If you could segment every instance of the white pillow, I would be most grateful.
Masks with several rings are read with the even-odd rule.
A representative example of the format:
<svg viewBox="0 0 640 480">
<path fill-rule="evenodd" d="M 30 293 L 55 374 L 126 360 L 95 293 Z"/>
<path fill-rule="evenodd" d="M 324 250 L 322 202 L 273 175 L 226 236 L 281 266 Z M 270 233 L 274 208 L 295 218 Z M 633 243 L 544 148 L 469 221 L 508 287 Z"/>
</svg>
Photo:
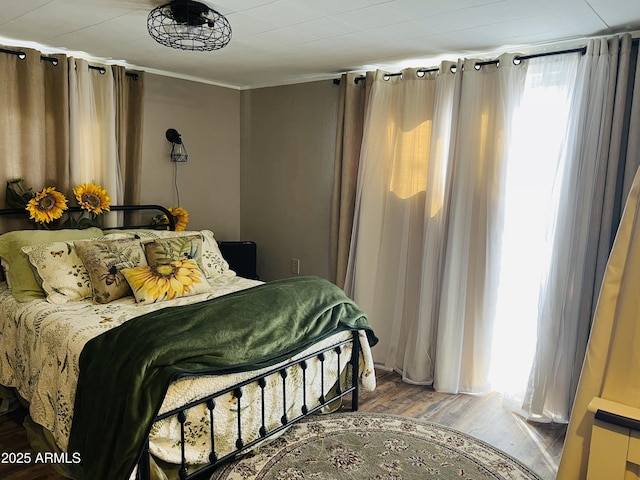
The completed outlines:
<svg viewBox="0 0 640 480">
<path fill-rule="evenodd" d="M 59 304 L 86 299 L 92 297 L 92 288 L 89 273 L 77 253 L 73 241 L 62 241 L 43 244 L 39 244 L 22 247 L 22 251 L 27 255 L 30 263 L 33 267 L 42 283 L 42 287 L 46 294 L 46 298 L 50 303 Z M 133 238 L 129 234 L 110 234 L 102 237 L 96 237 L 90 240 L 107 240 L 125 238 Z"/>
</svg>

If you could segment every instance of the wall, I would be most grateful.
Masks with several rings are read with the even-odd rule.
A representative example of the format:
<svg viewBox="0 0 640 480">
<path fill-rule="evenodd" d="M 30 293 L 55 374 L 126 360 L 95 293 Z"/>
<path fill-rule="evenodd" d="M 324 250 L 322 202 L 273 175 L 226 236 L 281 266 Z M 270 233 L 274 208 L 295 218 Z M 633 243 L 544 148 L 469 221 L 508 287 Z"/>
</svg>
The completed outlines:
<svg viewBox="0 0 640 480">
<path fill-rule="evenodd" d="M 141 202 L 177 206 L 177 198 L 173 175 L 177 172 L 177 182 L 181 206 L 187 209 L 190 219 L 188 229 L 211 229 L 218 239 L 238 239 L 240 232 L 240 91 L 147 73 L 145 77 L 145 114 L 143 136 L 143 153 Z M 175 164 L 168 159 L 172 144 L 166 140 L 165 133 L 168 128 L 175 128 L 181 135 L 189 156 L 188 162 Z"/>
<path fill-rule="evenodd" d="M 257 241 L 258 247 L 258 273 L 263 281 L 292 276 L 290 263 L 292 258 L 300 259 L 300 275 L 317 275 L 329 279 L 329 264 L 330 218 L 335 142 L 339 88 L 330 81 L 324 81 L 243 91 L 241 97 L 242 124 L 241 141 L 241 239 Z"/>
<path fill-rule="evenodd" d="M 177 198 L 174 186 L 174 174 L 176 170 L 181 204 L 191 214 L 188 229 L 212 229 L 219 240 L 251 239 L 258 243 L 258 272 L 264 281 L 292 276 L 290 262 L 292 258 L 300 259 L 300 274 L 329 278 L 329 233 L 336 122 L 339 88 L 327 81 L 241 91 L 146 73 L 145 116 L 143 136 L 143 184 L 140 202 L 177 206 Z M 174 164 L 168 159 L 171 145 L 164 137 L 168 127 L 179 131 L 189 154 L 188 163 Z"/>
</svg>

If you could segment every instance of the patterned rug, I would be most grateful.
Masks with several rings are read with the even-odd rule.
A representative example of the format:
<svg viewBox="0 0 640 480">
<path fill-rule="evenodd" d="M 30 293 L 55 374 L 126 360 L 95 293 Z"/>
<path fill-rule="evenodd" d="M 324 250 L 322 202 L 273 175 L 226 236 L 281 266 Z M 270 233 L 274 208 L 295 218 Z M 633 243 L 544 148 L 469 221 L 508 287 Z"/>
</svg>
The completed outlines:
<svg viewBox="0 0 640 480">
<path fill-rule="evenodd" d="M 539 480 L 538 476 L 518 461 L 484 442 L 449 428 L 424 421 L 391 415 L 365 413 L 337 413 L 323 416 L 314 416 L 297 423 L 282 435 L 257 451 L 223 467 L 212 476 L 210 480 L 294 480 L 303 479 L 326 480 L 354 480 L 461 479 L 472 480 L 488 479 Z"/>
</svg>

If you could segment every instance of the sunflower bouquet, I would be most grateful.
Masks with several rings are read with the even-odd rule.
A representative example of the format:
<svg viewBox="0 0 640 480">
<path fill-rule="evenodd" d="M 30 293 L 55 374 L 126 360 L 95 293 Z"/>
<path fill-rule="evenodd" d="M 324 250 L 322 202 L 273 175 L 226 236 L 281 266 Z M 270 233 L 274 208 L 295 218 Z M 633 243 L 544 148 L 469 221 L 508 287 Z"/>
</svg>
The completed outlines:
<svg viewBox="0 0 640 480">
<path fill-rule="evenodd" d="M 52 222 L 61 218 L 67 212 L 67 217 L 60 226 L 64 228 L 84 228 L 99 226 L 97 220 L 100 215 L 110 211 L 111 201 L 107 191 L 95 183 L 84 183 L 73 189 L 73 194 L 81 210 L 80 215 L 76 216 L 68 212 L 69 207 L 67 198 L 54 187 L 47 187 L 38 192 L 33 192 L 31 188 L 26 187 L 22 177 L 7 181 L 6 192 L 6 204 L 12 208 L 24 208 L 30 213 L 29 218 L 45 228 Z M 185 208 L 179 207 L 173 207 L 168 209 L 173 219 L 176 231 L 184 231 L 189 221 L 189 215 Z M 152 226 L 169 226 L 169 220 L 165 214 L 154 216 L 151 222 Z"/>
<path fill-rule="evenodd" d="M 189 215 L 187 211 L 182 207 L 171 207 L 167 209 L 172 216 L 174 221 L 175 231 L 183 231 L 185 230 L 189 220 Z M 166 215 L 162 214 L 154 217 L 153 216 L 152 223 L 153 226 L 162 226 L 166 225 L 168 229 L 169 221 Z"/>
<path fill-rule="evenodd" d="M 7 181 L 7 190 L 6 200 L 9 206 L 16 208 L 25 208 L 29 213 L 29 218 L 45 227 L 52 222 L 61 218 L 68 209 L 68 201 L 64 194 L 60 192 L 54 187 L 47 187 L 35 193 L 24 185 L 24 179 L 16 179 Z M 82 213 L 77 217 L 69 214 L 67 219 L 61 224 L 63 228 L 85 228 L 97 225 L 97 217 L 110 209 L 111 202 L 107 191 L 100 186 L 93 183 L 84 183 L 73 189 L 73 193 Z"/>
</svg>

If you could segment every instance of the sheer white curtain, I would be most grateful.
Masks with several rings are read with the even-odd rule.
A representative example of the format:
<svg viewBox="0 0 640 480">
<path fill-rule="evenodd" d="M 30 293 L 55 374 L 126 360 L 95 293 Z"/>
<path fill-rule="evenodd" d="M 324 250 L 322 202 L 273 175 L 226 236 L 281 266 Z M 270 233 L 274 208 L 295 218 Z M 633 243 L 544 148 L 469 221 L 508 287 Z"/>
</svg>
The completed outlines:
<svg viewBox="0 0 640 480">
<path fill-rule="evenodd" d="M 493 327 L 495 317 L 497 290 L 500 273 L 504 216 L 506 172 L 513 114 L 520 102 L 526 73 L 526 65 L 514 65 L 512 55 L 502 55 L 499 62 L 480 66 L 476 60 L 460 62 L 459 69 L 463 72 L 459 79 L 460 87 L 458 113 L 455 129 L 456 135 L 449 188 L 451 197 L 445 264 L 442 280 L 442 295 L 438 321 L 436 352 L 436 367 L 434 387 L 440 391 L 456 393 L 476 393 L 488 391 Z"/>
<path fill-rule="evenodd" d="M 522 408 L 530 418 L 540 417 L 555 421 L 568 422 L 573 395 L 572 386 L 576 384 L 574 364 L 582 359 L 575 358 L 580 320 L 580 304 L 583 285 L 591 214 L 594 204 L 596 178 L 604 140 L 603 121 L 609 81 L 609 56 L 607 40 L 590 41 L 586 54 L 578 61 L 576 79 L 564 79 L 572 96 L 566 141 L 558 170 L 557 192 L 554 196 L 557 200 L 548 230 L 550 253 L 549 267 L 542 278 L 539 297 L 536 352 Z M 564 70 L 572 78 L 570 71 L 575 69 L 568 58 L 558 58 L 554 64 L 565 60 Z"/>
<path fill-rule="evenodd" d="M 124 196 L 122 179 L 119 167 L 116 139 L 116 124 L 114 84 L 111 68 L 107 68 L 105 73 L 90 67 L 85 59 L 69 59 L 69 88 L 70 118 L 70 177 L 72 187 L 87 182 L 96 182 L 108 191 L 113 204 L 121 204 Z"/>
<path fill-rule="evenodd" d="M 377 363 L 402 373 L 406 381 L 433 385 L 438 391 L 476 393 L 499 389 L 506 390 L 509 404 L 530 419 L 567 422 L 573 392 L 580 319 L 580 301 L 598 159 L 603 137 L 601 121 L 606 96 L 608 64 L 607 40 L 590 42 L 587 55 L 567 54 L 514 62 L 514 55 L 502 55 L 497 64 L 470 59 L 458 62 L 455 75 L 445 63 L 440 74 L 417 78 L 415 70 L 406 70 L 401 77 L 376 76 L 366 117 L 359 173 L 356 208 L 346 289 L 368 314 L 381 342 L 374 352 Z"/>
<path fill-rule="evenodd" d="M 440 74 L 419 72 L 414 69 L 403 70 L 402 76 L 387 77 L 383 72 L 376 72 L 365 120 L 352 240 L 345 288 L 369 314 L 372 323 L 381 341 L 375 349 L 376 361 L 389 368 L 401 371 L 405 379 L 412 382 L 429 384 L 433 382 L 435 325 L 440 291 L 440 276 L 446 213 L 445 196 L 446 166 L 450 150 L 452 106 L 455 81 L 451 63 L 442 63 Z"/>
<path fill-rule="evenodd" d="M 366 116 L 352 244 L 346 289 L 368 314 L 381 341 L 375 350 L 376 361 L 386 367 L 401 372 L 407 382 L 435 385 L 438 390 L 450 392 L 479 392 L 489 390 L 488 378 L 500 259 L 506 159 L 512 112 L 519 101 L 526 72 L 525 65 L 513 65 L 513 56 L 505 55 L 500 58 L 500 69 L 495 63 L 477 67 L 477 60 L 443 63 L 440 74 L 417 78 L 414 71 L 404 71 L 402 77 L 386 78 L 379 72 L 372 90 L 370 107 Z"/>
<path fill-rule="evenodd" d="M 533 359 L 548 361 L 552 352 L 559 346 L 550 330 L 544 338 L 537 336 L 544 332 L 540 319 L 545 318 L 549 329 L 555 329 L 555 336 L 560 335 L 561 316 L 539 307 L 540 303 L 550 305 L 559 300 L 557 293 L 567 285 L 564 275 L 571 264 L 577 266 L 575 255 L 580 249 L 576 243 L 576 249 L 562 237 L 561 231 L 574 223 L 576 192 L 580 179 L 575 173 L 580 171 L 579 162 L 574 162 L 574 143 L 569 126 L 571 111 L 579 112 L 580 89 L 576 87 L 581 56 L 574 54 L 529 60 L 522 98 L 513 115 L 513 132 L 509 148 L 505 200 L 505 216 L 491 373 L 492 388 L 507 392 L 505 399 L 507 405 L 531 418 L 541 418 L 523 403 Z M 540 363 L 535 376 L 561 379 L 551 364 Z M 527 395 L 539 395 L 543 392 L 532 385 Z M 568 348 L 569 331 L 561 343 Z M 577 338 L 573 335 L 573 350 Z M 536 382 L 543 390 L 546 385 Z"/>
</svg>

